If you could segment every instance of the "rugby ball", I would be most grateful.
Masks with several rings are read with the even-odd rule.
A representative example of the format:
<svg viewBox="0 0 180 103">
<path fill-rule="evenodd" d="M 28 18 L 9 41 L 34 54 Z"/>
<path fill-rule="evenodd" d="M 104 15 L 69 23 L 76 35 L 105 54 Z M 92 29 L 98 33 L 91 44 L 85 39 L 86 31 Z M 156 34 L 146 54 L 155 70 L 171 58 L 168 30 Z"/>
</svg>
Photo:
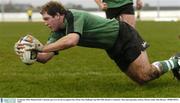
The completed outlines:
<svg viewBox="0 0 180 103">
<path fill-rule="evenodd" d="M 24 51 L 22 55 L 23 56 L 20 56 L 21 61 L 25 64 L 30 65 L 34 63 L 35 61 L 36 63 L 37 53 L 36 51 Z"/>
<path fill-rule="evenodd" d="M 36 62 L 37 58 L 36 60 L 37 56 L 37 51 L 31 50 L 33 51 L 28 51 L 27 49 L 31 48 L 31 45 L 24 45 L 24 48 L 20 51 L 23 51 L 22 55 L 20 57 L 21 61 L 26 64 L 29 65 L 34 64 L 32 63 Z M 22 38 L 21 37 L 20 43 L 24 44 L 30 42 L 31 42 L 32 44 L 33 40 L 32 36 L 28 35 L 26 36 Z"/>
</svg>

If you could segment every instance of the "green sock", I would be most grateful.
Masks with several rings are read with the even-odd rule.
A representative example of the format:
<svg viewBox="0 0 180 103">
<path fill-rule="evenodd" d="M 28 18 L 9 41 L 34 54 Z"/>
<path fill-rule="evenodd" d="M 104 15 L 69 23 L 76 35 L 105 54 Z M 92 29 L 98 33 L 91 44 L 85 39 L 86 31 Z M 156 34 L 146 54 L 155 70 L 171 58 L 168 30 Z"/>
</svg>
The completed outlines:
<svg viewBox="0 0 180 103">
<path fill-rule="evenodd" d="M 180 68 L 180 65 L 178 63 L 178 59 L 171 59 L 162 61 L 156 62 L 155 62 L 151 65 L 154 65 L 158 70 L 159 68 L 159 72 L 160 71 L 163 73 L 167 72 L 173 69 L 177 69 Z"/>
</svg>

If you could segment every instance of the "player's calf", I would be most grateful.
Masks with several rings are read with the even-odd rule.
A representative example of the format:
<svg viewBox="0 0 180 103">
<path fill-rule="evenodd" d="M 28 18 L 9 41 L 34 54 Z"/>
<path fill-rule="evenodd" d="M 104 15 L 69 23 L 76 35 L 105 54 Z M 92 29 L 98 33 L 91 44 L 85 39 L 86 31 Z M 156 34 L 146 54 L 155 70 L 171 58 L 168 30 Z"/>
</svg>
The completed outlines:
<svg viewBox="0 0 180 103">
<path fill-rule="evenodd" d="M 147 68 L 129 68 L 129 69 L 126 73 L 132 80 L 141 85 L 143 85 L 150 81 L 155 79 L 159 77 L 161 74 L 157 69 L 150 65 L 150 66 L 145 67 Z"/>
</svg>

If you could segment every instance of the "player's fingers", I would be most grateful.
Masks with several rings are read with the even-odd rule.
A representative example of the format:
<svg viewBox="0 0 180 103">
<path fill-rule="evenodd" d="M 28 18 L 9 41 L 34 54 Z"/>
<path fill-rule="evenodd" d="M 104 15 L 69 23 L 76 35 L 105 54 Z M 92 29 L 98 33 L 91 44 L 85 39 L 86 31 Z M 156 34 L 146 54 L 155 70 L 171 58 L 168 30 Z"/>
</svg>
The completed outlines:
<svg viewBox="0 0 180 103">
<path fill-rule="evenodd" d="M 20 49 L 16 49 L 16 54 L 19 56 L 21 56 L 24 52 L 25 51 L 21 49 L 20 51 Z"/>
<path fill-rule="evenodd" d="M 106 6 L 107 6 L 107 3 L 104 2 L 103 5 Z"/>
<path fill-rule="evenodd" d="M 17 49 L 20 50 L 26 48 L 23 46 L 17 46 Z"/>
<path fill-rule="evenodd" d="M 20 50 L 16 52 L 20 53 L 18 54 L 24 53 L 24 50 Z"/>
<path fill-rule="evenodd" d="M 32 46 L 35 44 L 31 43 L 27 42 L 28 43 L 22 43 L 23 45 Z"/>
<path fill-rule="evenodd" d="M 19 43 L 18 43 L 16 47 L 17 49 L 21 49 L 25 48 L 23 44 Z"/>
<path fill-rule="evenodd" d="M 18 56 L 22 56 L 23 54 L 23 52 L 19 53 L 17 53 Z"/>
<path fill-rule="evenodd" d="M 107 3 L 103 3 L 103 10 L 107 10 L 108 6 Z"/>
</svg>

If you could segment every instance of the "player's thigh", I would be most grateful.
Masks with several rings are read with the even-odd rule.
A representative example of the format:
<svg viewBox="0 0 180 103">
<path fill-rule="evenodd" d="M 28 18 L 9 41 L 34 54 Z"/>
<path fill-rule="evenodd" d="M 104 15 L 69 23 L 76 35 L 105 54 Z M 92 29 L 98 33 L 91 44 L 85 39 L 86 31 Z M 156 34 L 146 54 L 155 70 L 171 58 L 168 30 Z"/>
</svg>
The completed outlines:
<svg viewBox="0 0 180 103">
<path fill-rule="evenodd" d="M 135 19 L 135 15 L 133 14 L 121 14 L 119 17 L 119 19 L 127 23 L 133 27 L 135 27 L 136 22 Z"/>
</svg>

